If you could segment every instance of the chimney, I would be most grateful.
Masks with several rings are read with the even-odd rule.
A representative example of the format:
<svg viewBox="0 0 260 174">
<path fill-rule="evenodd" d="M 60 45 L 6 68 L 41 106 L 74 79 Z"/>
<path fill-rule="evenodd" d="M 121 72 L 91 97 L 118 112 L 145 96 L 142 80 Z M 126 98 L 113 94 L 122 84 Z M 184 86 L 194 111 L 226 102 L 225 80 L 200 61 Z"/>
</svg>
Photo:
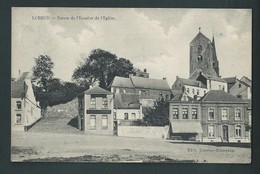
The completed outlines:
<svg viewBox="0 0 260 174">
<path fill-rule="evenodd" d="M 163 77 L 163 80 L 167 80 L 167 78 L 165 77 Z"/>
<path fill-rule="evenodd" d="M 19 76 L 21 74 L 21 70 L 19 68 Z"/>
<path fill-rule="evenodd" d="M 147 71 L 147 69 L 144 69 L 145 74 Z"/>
<path fill-rule="evenodd" d="M 179 79 L 178 75 L 177 77 L 176 75 L 176 80 Z"/>
</svg>

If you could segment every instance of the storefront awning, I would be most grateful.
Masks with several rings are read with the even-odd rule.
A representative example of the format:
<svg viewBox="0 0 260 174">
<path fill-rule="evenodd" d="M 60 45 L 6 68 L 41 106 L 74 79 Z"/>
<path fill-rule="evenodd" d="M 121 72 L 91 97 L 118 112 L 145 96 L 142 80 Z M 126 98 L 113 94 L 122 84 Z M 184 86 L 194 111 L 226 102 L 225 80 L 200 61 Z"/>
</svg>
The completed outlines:
<svg viewBox="0 0 260 174">
<path fill-rule="evenodd" d="M 172 133 L 203 133 L 202 127 L 200 122 L 196 122 L 182 121 L 177 121 L 175 122 L 176 121 L 172 122 L 171 121 Z"/>
</svg>

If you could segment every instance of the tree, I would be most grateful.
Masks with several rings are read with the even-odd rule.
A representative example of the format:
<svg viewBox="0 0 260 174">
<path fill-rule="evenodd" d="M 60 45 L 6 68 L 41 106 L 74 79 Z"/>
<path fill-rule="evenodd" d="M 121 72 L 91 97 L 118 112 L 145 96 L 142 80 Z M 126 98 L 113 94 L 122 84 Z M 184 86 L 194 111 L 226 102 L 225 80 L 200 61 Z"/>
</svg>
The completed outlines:
<svg viewBox="0 0 260 174">
<path fill-rule="evenodd" d="M 90 54 L 75 70 L 72 77 L 78 84 L 88 84 L 92 85 L 94 83 L 98 81 L 99 82 L 99 86 L 103 88 L 107 88 L 110 84 L 114 78 L 115 76 L 119 76 L 128 77 L 131 72 L 132 74 L 133 65 L 130 61 L 123 58 L 118 59 L 116 55 L 104 50 L 100 49 L 93 49 Z"/>
<path fill-rule="evenodd" d="M 48 87 L 48 83 L 53 77 L 53 72 L 52 70 L 54 66 L 54 64 L 51 59 L 48 55 L 41 55 L 36 58 L 35 59 L 35 63 L 36 63 L 34 67 L 33 68 L 33 72 L 34 80 L 36 80 L 37 86 L 42 90 L 47 92 L 49 88 Z"/>
<path fill-rule="evenodd" d="M 147 108 L 146 113 L 145 111 L 145 115 L 142 121 L 141 119 L 138 124 L 140 125 L 149 126 L 164 126 L 169 125 L 169 102 L 165 99 L 162 97 L 161 97 L 154 101 L 154 108 Z"/>
</svg>

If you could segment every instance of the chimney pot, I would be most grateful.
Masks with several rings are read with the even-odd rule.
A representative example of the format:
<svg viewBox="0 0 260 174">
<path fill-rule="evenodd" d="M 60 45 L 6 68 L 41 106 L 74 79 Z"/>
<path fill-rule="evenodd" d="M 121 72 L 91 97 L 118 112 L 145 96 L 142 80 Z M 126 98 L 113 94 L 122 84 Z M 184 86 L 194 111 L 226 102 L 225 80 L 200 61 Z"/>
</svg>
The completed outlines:
<svg viewBox="0 0 260 174">
<path fill-rule="evenodd" d="M 167 78 L 165 77 L 163 77 L 163 80 L 167 80 Z"/>
<path fill-rule="evenodd" d="M 145 74 L 147 71 L 147 69 L 144 69 Z"/>
</svg>

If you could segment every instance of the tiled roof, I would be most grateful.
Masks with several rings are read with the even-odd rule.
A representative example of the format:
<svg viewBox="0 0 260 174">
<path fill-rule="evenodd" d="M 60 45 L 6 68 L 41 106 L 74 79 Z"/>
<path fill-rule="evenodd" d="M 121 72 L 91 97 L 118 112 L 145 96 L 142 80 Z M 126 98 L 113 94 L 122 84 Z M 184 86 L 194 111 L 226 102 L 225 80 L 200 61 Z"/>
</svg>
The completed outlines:
<svg viewBox="0 0 260 174">
<path fill-rule="evenodd" d="M 206 74 L 202 73 L 202 74 L 205 78 L 210 79 L 216 81 L 227 83 L 225 80 L 213 75 Z"/>
<path fill-rule="evenodd" d="M 112 94 L 112 93 L 104 89 L 99 87 L 100 86 L 96 86 L 94 87 L 89 89 L 84 92 L 86 94 L 108 94 L 108 95 Z"/>
<path fill-rule="evenodd" d="M 230 102 L 241 103 L 245 103 L 245 101 L 237 97 L 225 92 L 226 91 L 220 90 L 210 90 L 205 96 L 201 98 L 201 101 L 205 101 L 208 102 L 206 101 L 219 102 Z"/>
<path fill-rule="evenodd" d="M 229 77 L 227 78 L 223 78 L 223 81 L 224 79 L 227 83 L 231 84 L 229 83 L 236 83 L 236 77 Z"/>
<path fill-rule="evenodd" d="M 171 102 L 177 101 L 181 101 L 182 98 L 184 93 L 182 91 L 178 91 L 180 92 L 174 96 L 170 101 Z M 189 102 L 190 101 L 197 101 L 191 97 L 187 96 Z M 184 102 L 185 102 L 185 101 L 184 100 Z"/>
<path fill-rule="evenodd" d="M 25 79 L 30 79 L 29 74 L 31 73 L 27 72 L 25 72 L 21 74 L 15 81 L 11 81 L 11 97 L 14 98 L 20 98 L 24 97 L 27 92 L 28 86 L 24 83 Z"/>
<path fill-rule="evenodd" d="M 141 104 L 140 105 L 139 99 L 139 95 L 137 94 L 122 94 L 116 93 L 115 95 L 114 104 L 115 108 L 122 109 L 139 109 Z"/>
<path fill-rule="evenodd" d="M 202 83 L 202 82 L 196 80 L 190 79 L 188 79 L 180 78 L 178 79 L 182 81 L 184 85 L 194 86 L 195 87 L 200 87 L 205 88 L 207 87 L 203 84 Z"/>
<path fill-rule="evenodd" d="M 113 81 L 111 86 L 116 87 L 123 87 L 130 88 L 134 88 L 134 87 L 130 78 L 121 77 L 117 76 L 116 75 Z"/>
<path fill-rule="evenodd" d="M 248 78 L 244 76 L 239 80 L 247 84 L 247 86 L 250 86 L 251 88 L 252 84 L 252 81 Z"/>
<path fill-rule="evenodd" d="M 134 87 L 139 88 L 153 89 L 162 90 L 171 90 L 167 81 L 162 79 L 154 79 L 139 77 L 133 76 L 129 78 L 131 79 L 134 86 Z"/>
<path fill-rule="evenodd" d="M 24 97 L 26 93 L 28 88 L 26 84 L 24 82 L 20 81 L 12 81 L 11 84 L 11 97 L 14 98 L 22 98 Z"/>
</svg>

